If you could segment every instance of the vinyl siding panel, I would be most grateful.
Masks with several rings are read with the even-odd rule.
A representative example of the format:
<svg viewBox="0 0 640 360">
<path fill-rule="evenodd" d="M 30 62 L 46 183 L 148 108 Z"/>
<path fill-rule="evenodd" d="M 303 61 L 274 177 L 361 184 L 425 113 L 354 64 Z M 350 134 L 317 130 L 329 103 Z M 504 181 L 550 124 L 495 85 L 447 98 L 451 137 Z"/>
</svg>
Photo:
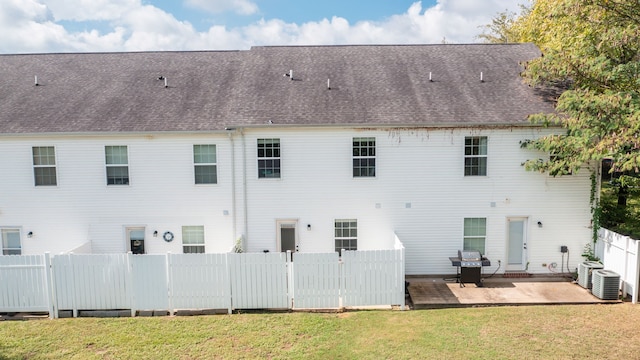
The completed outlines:
<svg viewBox="0 0 640 360">
<path fill-rule="evenodd" d="M 537 137 L 552 130 L 526 127 L 485 128 L 375 128 L 319 127 L 303 128 L 267 126 L 239 130 L 226 134 L 170 135 L 134 135 L 19 137 L 0 138 L 0 167 L 11 171 L 0 171 L 0 226 L 18 226 L 23 232 L 23 253 L 68 252 L 90 241 L 94 253 L 117 253 L 127 251 L 126 227 L 145 228 L 146 253 L 181 252 L 181 226 L 204 225 L 206 252 L 228 252 L 239 236 L 244 238 L 245 252 L 278 251 L 278 221 L 284 220 L 296 222 L 296 241 L 300 252 L 334 252 L 334 219 L 356 219 L 358 224 L 358 250 L 391 249 L 395 232 L 406 247 L 406 274 L 450 274 L 455 272 L 448 259 L 462 249 L 464 217 L 487 218 L 485 254 L 494 264 L 484 272 L 494 272 L 500 260 L 504 272 L 508 252 L 507 221 L 510 217 L 526 218 L 528 272 L 549 273 L 544 264 L 569 262 L 570 271 L 579 263 L 582 247 L 590 241 L 589 172 L 586 168 L 574 175 L 554 178 L 544 174 L 526 171 L 521 165 L 527 159 L 544 158 L 548 155 L 520 148 L 520 141 Z M 193 144 L 217 144 L 218 183 L 214 185 L 194 185 L 192 150 Z M 52 187 L 37 187 L 33 185 L 32 146 L 55 146 L 59 185 Z M 104 145 L 127 145 L 131 185 L 106 186 Z M 352 174 L 352 141 L 354 137 L 374 137 L 376 141 L 376 177 L 355 179 Z M 487 176 L 464 176 L 464 136 L 485 136 L 489 139 Z M 281 147 L 281 179 L 258 179 L 257 140 L 261 138 L 279 138 Z M 172 231 L 176 238 L 170 244 L 161 238 L 165 231 Z M 560 253 L 560 245 L 567 245 L 570 251 L 568 259 Z M 25 238 L 28 231 L 34 231 L 34 238 Z"/>
<path fill-rule="evenodd" d="M 277 251 L 276 219 L 298 219 L 298 243 L 300 251 L 309 252 L 333 251 L 333 219 L 358 219 L 358 249 L 390 248 L 395 231 L 406 247 L 407 274 L 444 274 L 455 271 L 447 257 L 456 255 L 463 242 L 463 221 L 465 217 L 487 217 L 486 255 L 495 265 L 485 271 L 494 271 L 501 260 L 503 272 L 507 251 L 507 217 L 525 217 L 527 222 L 529 272 L 549 272 L 542 264 L 563 261 L 559 245 L 567 245 L 570 249 L 570 264 L 577 264 L 582 247 L 590 240 L 589 173 L 586 169 L 574 175 L 555 178 L 543 174 L 526 171 L 521 164 L 529 158 L 543 158 L 547 155 L 520 148 L 520 141 L 540 136 L 547 130 L 527 128 L 483 129 L 359 129 L 316 129 L 312 131 L 288 129 L 263 129 L 246 132 L 247 153 L 248 235 L 249 251 Z M 281 138 L 281 179 L 257 179 L 256 142 L 258 138 Z M 352 178 L 352 137 L 376 137 L 376 178 Z M 464 136 L 488 136 L 488 163 L 487 176 L 464 176 Z M 537 226 L 538 220 L 543 223 L 542 229 Z"/>
<path fill-rule="evenodd" d="M 34 231 L 35 237 L 23 240 L 24 253 L 53 252 L 68 252 L 90 240 L 95 253 L 115 253 L 127 251 L 124 231 L 127 226 L 145 227 L 145 251 L 154 253 L 170 251 L 181 254 L 181 226 L 186 225 L 205 225 L 206 251 L 211 252 L 227 251 L 233 245 L 233 223 L 230 215 L 224 215 L 223 211 L 231 212 L 231 173 L 218 167 L 218 185 L 194 185 L 192 144 L 210 143 L 217 144 L 218 164 L 230 164 L 230 148 L 227 136 L 115 136 L 98 137 L 24 137 L 0 140 L 0 166 L 11 171 L 2 173 L 0 195 L 0 225 L 19 224 L 27 231 Z M 58 186 L 34 186 L 31 146 L 56 146 Z M 128 146 L 129 185 L 106 185 L 104 145 L 124 145 Z M 170 244 L 161 239 L 164 231 L 172 231 L 176 238 Z M 159 233 L 158 237 L 151 236 L 156 229 Z"/>
</svg>

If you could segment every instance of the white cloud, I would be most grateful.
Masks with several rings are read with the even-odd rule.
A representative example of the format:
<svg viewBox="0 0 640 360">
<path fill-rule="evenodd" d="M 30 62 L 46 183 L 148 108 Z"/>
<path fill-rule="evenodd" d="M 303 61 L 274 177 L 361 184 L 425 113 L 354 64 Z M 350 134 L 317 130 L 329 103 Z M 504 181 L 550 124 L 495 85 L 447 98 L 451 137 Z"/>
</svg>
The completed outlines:
<svg viewBox="0 0 640 360">
<path fill-rule="evenodd" d="M 186 4 L 192 7 L 215 13 L 218 13 L 226 11 L 232 11 L 244 15 L 254 14 L 258 12 L 258 6 L 254 2 L 246 0 L 185 0 Z"/>
<path fill-rule="evenodd" d="M 104 20 L 112 20 L 117 19 L 123 16 L 132 9 L 141 7 L 141 0 L 40 0 L 40 2 L 44 2 L 54 15 L 56 21 L 65 20 L 81 21 Z"/>
<path fill-rule="evenodd" d="M 186 50 L 246 49 L 254 45 L 293 45 L 438 43 L 445 39 L 449 42 L 458 43 L 474 42 L 479 31 L 478 26 L 489 23 L 495 14 L 505 10 L 517 11 L 517 3 L 510 0 L 441 0 L 433 7 L 423 8 L 421 2 L 413 3 L 405 13 L 393 15 L 382 21 L 363 21 L 352 24 L 345 18 L 336 17 L 298 24 L 285 22 L 279 19 L 262 20 L 243 27 L 232 28 L 216 25 L 205 31 L 198 31 L 188 22 L 178 20 L 171 14 L 151 5 L 143 5 L 141 0 L 1 0 L 0 5 L 0 53 L 14 53 L 68 51 L 76 52 L 97 51 Z M 105 32 L 92 29 L 84 31 L 71 31 L 56 22 L 61 19 L 76 21 L 101 21 L 109 24 Z M 207 2 L 218 6 L 224 2 L 237 11 L 246 5 L 248 11 L 252 9 L 252 1 L 226 1 L 218 0 Z M 189 0 L 195 4 L 206 0 Z"/>
</svg>

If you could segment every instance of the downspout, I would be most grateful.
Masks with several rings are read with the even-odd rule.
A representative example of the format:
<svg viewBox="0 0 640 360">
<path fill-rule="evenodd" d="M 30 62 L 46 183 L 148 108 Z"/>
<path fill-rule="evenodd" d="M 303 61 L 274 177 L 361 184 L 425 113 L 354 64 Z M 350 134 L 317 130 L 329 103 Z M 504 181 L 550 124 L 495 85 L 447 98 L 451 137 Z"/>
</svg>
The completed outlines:
<svg viewBox="0 0 640 360">
<path fill-rule="evenodd" d="M 231 182 L 232 189 L 231 193 L 232 197 L 232 212 L 233 234 L 233 239 L 234 249 L 236 244 L 237 236 L 237 221 L 236 198 L 236 176 L 235 171 L 236 173 L 235 166 L 235 146 L 233 136 L 233 132 L 229 130 L 228 135 L 230 141 L 231 149 L 231 165 L 232 169 L 231 173 L 232 177 Z"/>
<path fill-rule="evenodd" d="M 243 180 L 242 185 L 243 189 L 243 200 L 244 222 L 244 231 L 243 248 L 245 249 L 247 248 L 245 243 L 249 240 L 248 227 L 248 211 L 247 188 L 247 178 L 246 155 L 246 144 L 244 132 L 241 127 L 240 132 L 242 142 L 243 170 L 242 174 Z"/>
</svg>

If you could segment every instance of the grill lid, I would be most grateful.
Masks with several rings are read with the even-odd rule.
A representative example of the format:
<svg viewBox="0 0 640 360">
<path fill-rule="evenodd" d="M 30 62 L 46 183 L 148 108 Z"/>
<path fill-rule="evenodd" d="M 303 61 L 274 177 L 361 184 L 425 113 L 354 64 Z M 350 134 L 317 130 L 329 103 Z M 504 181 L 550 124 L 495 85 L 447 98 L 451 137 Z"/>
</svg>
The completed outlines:
<svg viewBox="0 0 640 360">
<path fill-rule="evenodd" d="M 458 250 L 458 256 L 461 260 L 462 261 L 481 261 L 482 257 L 479 251 L 472 250 L 468 250 L 462 251 L 463 250 Z"/>
<path fill-rule="evenodd" d="M 469 251 L 464 251 L 458 250 L 458 256 L 460 259 L 460 267 L 482 267 L 482 257 L 479 251 L 467 250 Z"/>
</svg>

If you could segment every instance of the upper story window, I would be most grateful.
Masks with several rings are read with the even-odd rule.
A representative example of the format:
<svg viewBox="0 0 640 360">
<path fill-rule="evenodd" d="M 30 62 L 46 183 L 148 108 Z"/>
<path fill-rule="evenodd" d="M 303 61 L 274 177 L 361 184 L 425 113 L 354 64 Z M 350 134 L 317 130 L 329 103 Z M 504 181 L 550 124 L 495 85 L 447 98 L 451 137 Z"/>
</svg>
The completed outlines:
<svg viewBox="0 0 640 360">
<path fill-rule="evenodd" d="M 357 219 L 335 219 L 335 251 L 341 253 L 341 249 L 348 250 L 357 250 Z"/>
<path fill-rule="evenodd" d="M 281 171 L 280 154 L 280 139 L 257 139 L 257 146 L 258 170 L 258 178 L 280 178 Z"/>
<path fill-rule="evenodd" d="M 21 248 L 20 229 L 1 229 L 2 251 L 2 255 L 21 255 Z"/>
<path fill-rule="evenodd" d="M 485 254 L 486 230 L 486 218 L 464 218 L 464 225 L 463 250 L 478 250 L 481 254 Z"/>
<path fill-rule="evenodd" d="M 487 172 L 487 144 L 488 142 L 487 137 L 481 136 L 474 137 L 465 137 L 464 176 L 486 176 Z"/>
<path fill-rule="evenodd" d="M 204 232 L 204 226 L 183 226 L 182 231 L 183 253 L 205 253 Z"/>
<path fill-rule="evenodd" d="M 217 166 L 216 145 L 210 144 L 212 145 L 194 145 L 193 148 L 194 162 L 195 184 L 217 184 Z"/>
<path fill-rule="evenodd" d="M 127 146 L 105 146 L 106 169 L 107 179 L 107 185 L 128 185 L 130 180 L 129 178 L 128 159 L 128 153 Z"/>
<path fill-rule="evenodd" d="M 361 137 L 359 138 L 353 138 L 353 177 L 375 177 L 376 173 L 376 140 L 372 137 Z"/>
<path fill-rule="evenodd" d="M 53 146 L 32 147 L 34 174 L 34 182 L 36 186 L 53 186 L 57 185 L 55 149 Z"/>
</svg>

